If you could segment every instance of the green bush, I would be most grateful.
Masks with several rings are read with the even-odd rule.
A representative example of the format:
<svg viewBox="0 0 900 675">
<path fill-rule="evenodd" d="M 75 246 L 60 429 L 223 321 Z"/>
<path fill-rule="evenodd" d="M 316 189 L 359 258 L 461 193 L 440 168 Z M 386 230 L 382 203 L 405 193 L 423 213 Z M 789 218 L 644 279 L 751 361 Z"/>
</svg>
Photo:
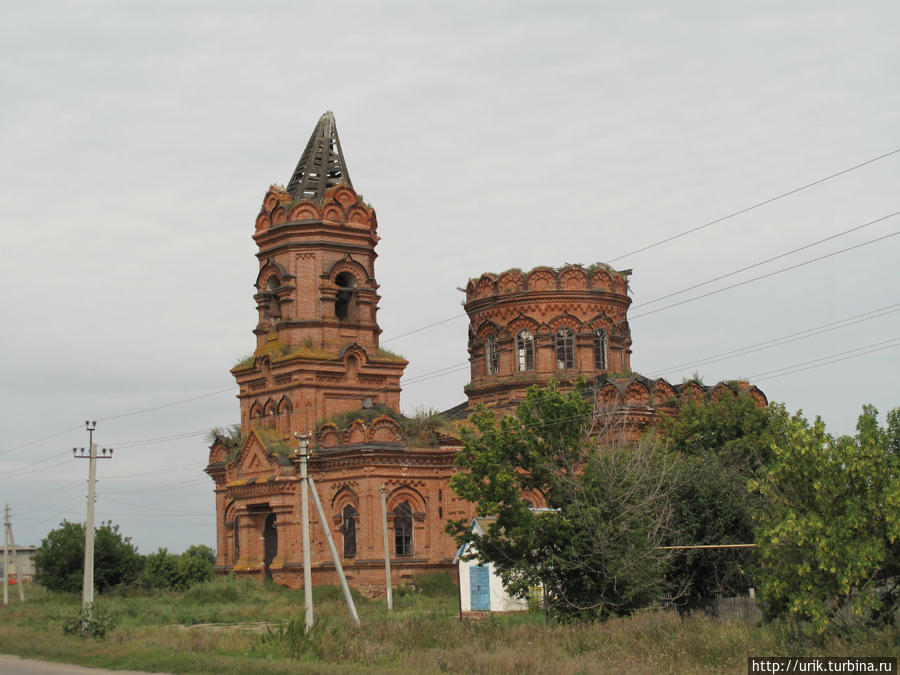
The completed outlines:
<svg viewBox="0 0 900 675">
<path fill-rule="evenodd" d="M 107 632 L 113 628 L 115 624 L 111 616 L 102 607 L 95 604 L 87 604 L 77 615 L 68 617 L 63 622 L 63 633 L 71 635 L 76 635 L 82 638 L 92 637 L 97 640 L 103 640 Z"/>
<path fill-rule="evenodd" d="M 190 546 L 182 555 L 169 554 L 166 548 L 160 548 L 156 553 L 146 555 L 140 581 L 142 587 L 152 589 L 186 590 L 195 584 L 211 580 L 214 573 L 215 554 L 208 546 Z"/>
<path fill-rule="evenodd" d="M 143 569 L 139 580 L 142 587 L 150 589 L 166 589 L 173 588 L 175 584 L 179 565 L 179 556 L 168 553 L 167 548 L 161 547 L 157 552 L 145 556 Z"/>
<path fill-rule="evenodd" d="M 63 521 L 58 528 L 49 532 L 34 555 L 35 580 L 51 590 L 76 593 L 81 589 L 84 566 L 84 548 L 85 530 L 82 524 Z M 132 583 L 137 577 L 144 561 L 129 538 L 122 535 L 117 525 L 105 522 L 95 529 L 94 546 L 94 583 L 98 591 L 102 592 L 112 587 Z"/>
</svg>

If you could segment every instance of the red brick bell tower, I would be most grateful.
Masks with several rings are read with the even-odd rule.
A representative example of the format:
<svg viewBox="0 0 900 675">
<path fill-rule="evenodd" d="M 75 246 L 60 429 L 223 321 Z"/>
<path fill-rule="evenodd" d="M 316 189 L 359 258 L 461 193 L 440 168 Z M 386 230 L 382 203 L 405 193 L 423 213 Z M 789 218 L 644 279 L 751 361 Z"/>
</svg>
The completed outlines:
<svg viewBox="0 0 900 675">
<path fill-rule="evenodd" d="M 379 297 L 374 271 L 377 222 L 374 209 L 359 198 L 351 184 L 332 113 L 327 111 L 320 119 L 286 187 L 272 185 L 265 195 L 253 237 L 258 246 L 259 273 L 255 282 L 258 323 L 253 330 L 258 340 L 253 356 L 231 369 L 240 387 L 242 429 L 271 428 L 283 435 L 314 430 L 317 422 L 334 413 L 357 409 L 369 402 L 399 408 L 400 380 L 407 361 L 379 348 L 380 329 L 376 319 Z"/>
</svg>

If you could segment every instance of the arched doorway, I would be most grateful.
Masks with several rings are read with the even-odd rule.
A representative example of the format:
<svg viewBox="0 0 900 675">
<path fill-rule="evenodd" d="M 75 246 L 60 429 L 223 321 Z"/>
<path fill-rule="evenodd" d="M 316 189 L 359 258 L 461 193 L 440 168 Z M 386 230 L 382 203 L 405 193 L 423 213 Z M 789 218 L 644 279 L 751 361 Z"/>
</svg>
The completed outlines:
<svg viewBox="0 0 900 675">
<path fill-rule="evenodd" d="M 272 577 L 270 567 L 276 556 L 278 551 L 278 544 L 277 531 L 275 525 L 275 513 L 270 513 L 266 518 L 263 532 L 264 546 L 264 573 L 266 578 L 271 579 Z"/>
</svg>

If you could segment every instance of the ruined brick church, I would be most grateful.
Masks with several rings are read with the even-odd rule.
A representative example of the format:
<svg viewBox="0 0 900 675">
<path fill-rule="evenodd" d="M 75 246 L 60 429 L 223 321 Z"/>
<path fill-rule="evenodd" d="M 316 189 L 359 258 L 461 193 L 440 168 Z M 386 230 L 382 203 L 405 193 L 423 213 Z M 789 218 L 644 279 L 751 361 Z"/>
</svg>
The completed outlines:
<svg viewBox="0 0 900 675">
<path fill-rule="evenodd" d="M 360 198 L 352 186 L 332 113 L 322 115 L 286 187 L 271 186 L 265 194 L 253 236 L 258 248 L 259 272 L 255 281 L 257 317 L 255 353 L 230 370 L 239 384 L 240 438 L 218 437 L 212 445 L 206 470 L 215 483 L 218 571 L 269 578 L 296 589 L 303 582 L 297 433 L 311 432 L 309 468 L 321 496 L 326 522 L 311 514 L 311 554 L 314 584 L 336 582 L 335 567 L 326 547 L 322 527 L 331 531 L 349 584 L 375 596 L 385 588 L 381 488 L 385 490 L 393 585 L 416 574 L 449 569 L 457 545 L 444 530 L 446 520 L 472 517 L 472 505 L 457 498 L 449 486 L 459 439 L 445 430 L 410 431 L 400 414 L 400 383 L 407 361 L 379 347 L 378 294 L 375 266 L 378 225 L 374 209 Z M 677 410 L 680 401 L 728 393 L 737 386 L 765 405 L 763 393 L 745 383 L 707 387 L 692 381 L 680 386 L 631 374 L 631 338 L 627 318 L 629 273 L 600 263 L 589 266 L 541 267 L 482 275 L 467 282 L 465 308 L 469 318 L 468 347 L 472 381 L 464 388 L 467 400 L 446 414 L 461 419 L 478 403 L 501 409 L 514 407 L 529 386 L 555 380 L 567 388 L 579 374 L 592 383 L 596 406 L 615 413 L 634 437 L 653 423 L 660 410 Z"/>
</svg>

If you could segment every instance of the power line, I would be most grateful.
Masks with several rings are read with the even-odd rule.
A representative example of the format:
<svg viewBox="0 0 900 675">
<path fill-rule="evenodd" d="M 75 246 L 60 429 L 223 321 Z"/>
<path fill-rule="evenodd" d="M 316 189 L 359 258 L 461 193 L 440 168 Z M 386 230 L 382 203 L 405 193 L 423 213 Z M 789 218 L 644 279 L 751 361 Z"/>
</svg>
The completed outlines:
<svg viewBox="0 0 900 675">
<path fill-rule="evenodd" d="M 898 153 L 900 147 L 827 176 L 738 210 L 716 219 L 613 258 L 607 262 L 614 262 L 628 256 L 645 251 L 706 228 L 728 219 L 792 195 Z M 145 413 L 209 397 L 234 390 L 234 386 L 224 389 L 170 403 L 103 418 L 99 421 L 108 421 Z M 385 343 L 424 331 L 467 316 L 466 314 L 459 314 L 406 332 L 381 341 Z M 81 428 L 80 424 L 63 431 L 10 448 L 0 451 L 0 454 L 6 454 L 47 440 L 51 440 Z M 657 298 L 635 307 L 653 303 L 664 298 Z M 684 292 L 694 287 L 677 292 Z M 709 283 L 718 279 L 703 283 Z"/>
<path fill-rule="evenodd" d="M 162 508 L 155 504 L 151 505 L 133 504 L 135 503 L 124 502 L 106 497 L 104 501 L 125 506 L 129 506 L 152 511 L 155 513 L 163 513 L 174 516 L 205 516 L 209 514 L 203 512 L 191 512 L 179 511 Z"/>
<path fill-rule="evenodd" d="M 730 277 L 785 257 L 846 235 L 899 215 L 900 210 L 890 214 L 851 228 L 822 239 L 810 243 L 733 271 L 650 300 L 632 306 L 631 309 L 645 306 Z"/>
<path fill-rule="evenodd" d="M 637 254 L 675 240 L 737 216 L 774 202 L 855 170 L 900 152 L 900 148 L 898 148 L 840 171 L 824 177 L 799 187 L 764 200 L 692 228 L 608 260 L 607 262 L 614 262 L 631 255 Z"/>
<path fill-rule="evenodd" d="M 83 424 L 78 424 L 78 425 L 45 437 L 38 439 L 1 451 L 0 450 L 0 455 L 26 448 L 44 441 L 51 440 L 80 429 L 82 428 Z"/>
<path fill-rule="evenodd" d="M 851 251 L 898 235 L 900 231 L 896 231 L 877 238 L 805 261 L 736 283 L 674 303 L 636 315 L 632 316 L 631 320 L 643 317 L 714 295 L 789 271 Z"/>
<path fill-rule="evenodd" d="M 840 362 L 846 360 L 900 346 L 900 336 L 892 338 L 865 346 L 844 351 L 815 359 L 748 376 L 755 381 L 759 382 Z"/>
<path fill-rule="evenodd" d="M 111 445 L 118 450 L 157 444 L 192 437 L 209 433 L 210 429 L 203 429 L 188 432 L 184 432 L 176 434 L 146 439 L 113 443 Z"/>
<path fill-rule="evenodd" d="M 458 319 L 467 317 L 467 314 L 460 314 L 427 325 L 392 337 L 388 339 L 379 341 L 382 344 L 424 331 L 429 329 Z"/>
<path fill-rule="evenodd" d="M 179 405 L 228 392 L 234 391 L 235 386 L 233 385 L 227 388 L 177 401 L 152 407 L 129 412 L 99 419 L 98 421 L 109 421 L 137 415 Z"/>
<path fill-rule="evenodd" d="M 135 473 L 121 474 L 106 474 L 106 478 L 120 478 L 141 477 L 153 475 L 159 475 L 171 473 L 176 473 L 190 469 L 197 468 L 197 463 L 193 462 L 192 463 L 155 471 L 144 471 Z"/>
<path fill-rule="evenodd" d="M 71 450 L 64 450 L 64 451 L 30 464 L 24 466 L 12 471 L 0 474 L 0 478 L 5 478 L 14 475 L 22 476 L 37 471 L 43 471 L 54 467 L 40 467 L 38 466 L 51 461 L 63 455 L 68 455 Z M 40 468 L 34 468 L 30 471 L 25 471 L 25 469 L 30 469 L 33 467 L 38 467 Z M 60 463 L 52 466 L 59 466 L 63 464 Z"/>
<path fill-rule="evenodd" d="M 808 329 L 739 348 L 700 359 L 681 363 L 662 369 L 651 371 L 649 375 L 657 375 L 682 369 L 725 360 L 737 356 L 741 356 L 790 343 L 882 317 L 900 310 L 900 303 L 880 308 Z"/>
</svg>

